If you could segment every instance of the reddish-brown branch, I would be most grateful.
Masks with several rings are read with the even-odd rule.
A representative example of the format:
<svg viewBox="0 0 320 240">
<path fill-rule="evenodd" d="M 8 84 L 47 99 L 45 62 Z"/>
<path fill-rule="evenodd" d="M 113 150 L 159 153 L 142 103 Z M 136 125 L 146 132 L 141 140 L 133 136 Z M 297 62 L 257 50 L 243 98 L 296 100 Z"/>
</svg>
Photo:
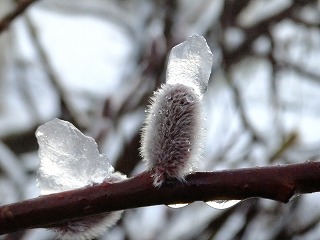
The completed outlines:
<svg viewBox="0 0 320 240">
<path fill-rule="evenodd" d="M 213 172 L 199 172 L 188 175 L 184 183 L 174 180 L 168 182 L 159 188 L 153 187 L 150 173 L 146 172 L 125 181 L 113 184 L 105 183 L 76 190 L 43 196 L 33 199 L 0 207 L 0 234 L 16 231 L 27 228 L 46 227 L 72 219 L 109 211 L 163 204 L 184 203 L 189 203 L 195 201 L 205 201 L 219 199 L 244 199 L 252 197 L 258 197 L 271 199 L 286 203 L 295 195 L 320 191 L 320 162 L 307 162 L 299 164 L 276 166 L 251 168 Z"/>
<path fill-rule="evenodd" d="M 24 12 L 29 6 L 39 0 L 20 0 L 18 3 L 18 4 L 14 10 L 6 15 L 3 19 L 0 20 L 0 33 L 6 29 L 8 28 L 12 21 Z"/>
</svg>

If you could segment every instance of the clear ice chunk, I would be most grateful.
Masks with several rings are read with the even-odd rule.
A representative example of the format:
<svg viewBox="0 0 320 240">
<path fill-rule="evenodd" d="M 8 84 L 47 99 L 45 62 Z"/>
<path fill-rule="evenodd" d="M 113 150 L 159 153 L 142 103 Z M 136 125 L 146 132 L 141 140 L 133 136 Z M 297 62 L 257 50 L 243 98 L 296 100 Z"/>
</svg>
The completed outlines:
<svg viewBox="0 0 320 240">
<path fill-rule="evenodd" d="M 86 136 L 79 130 L 69 122 L 57 119 L 54 119 L 42 125 L 36 130 L 36 135 L 39 145 L 39 156 L 41 161 L 37 178 L 39 187 L 42 195 L 47 194 L 75 189 L 96 183 L 101 183 L 113 173 L 114 169 L 109 163 L 106 156 L 99 153 L 96 143 L 93 138 Z"/>
<path fill-rule="evenodd" d="M 213 56 L 207 43 L 204 37 L 199 35 L 195 34 L 186 41 L 172 48 L 169 57 L 167 70 L 166 83 L 169 84 L 175 84 L 179 83 L 193 88 L 196 93 L 200 96 L 202 96 L 206 90 L 211 72 L 213 61 Z"/>
</svg>

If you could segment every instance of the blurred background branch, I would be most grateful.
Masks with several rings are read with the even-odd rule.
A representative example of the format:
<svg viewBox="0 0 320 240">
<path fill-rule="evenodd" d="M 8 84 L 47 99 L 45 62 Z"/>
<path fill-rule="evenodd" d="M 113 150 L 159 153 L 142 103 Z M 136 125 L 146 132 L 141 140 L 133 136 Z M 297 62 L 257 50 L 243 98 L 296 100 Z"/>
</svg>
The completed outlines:
<svg viewBox="0 0 320 240">
<path fill-rule="evenodd" d="M 1 19 L 0 20 L 0 33 L 8 28 L 12 21 L 22 14 L 29 6 L 38 1 L 39 0 L 21 0 L 17 2 L 17 5 L 14 10 Z"/>
</svg>

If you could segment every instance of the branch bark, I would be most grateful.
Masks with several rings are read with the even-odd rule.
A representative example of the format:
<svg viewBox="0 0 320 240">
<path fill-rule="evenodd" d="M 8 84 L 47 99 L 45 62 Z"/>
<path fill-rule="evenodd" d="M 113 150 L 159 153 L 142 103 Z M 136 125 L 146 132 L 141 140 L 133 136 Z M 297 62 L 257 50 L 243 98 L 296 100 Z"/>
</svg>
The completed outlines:
<svg viewBox="0 0 320 240">
<path fill-rule="evenodd" d="M 48 195 L 0 207 L 0 234 L 12 232 L 27 228 L 51 227 L 56 224 L 65 222 L 69 220 L 110 211 L 164 204 L 185 203 L 190 203 L 194 201 L 244 199 L 254 197 L 260 197 L 286 203 L 296 195 L 320 191 L 320 162 L 304 162 L 306 163 L 288 165 L 250 168 L 212 172 L 198 172 L 188 175 L 185 182 L 174 180 L 168 181 L 158 189 L 153 186 L 150 172 L 145 172 L 120 183 L 104 183 L 80 189 Z"/>
<path fill-rule="evenodd" d="M 12 21 L 20 15 L 32 4 L 38 1 L 39 0 L 20 0 L 17 5 L 15 9 L 11 12 L 7 14 L 4 18 L 0 20 L 0 33 L 7 29 L 10 25 Z"/>
</svg>

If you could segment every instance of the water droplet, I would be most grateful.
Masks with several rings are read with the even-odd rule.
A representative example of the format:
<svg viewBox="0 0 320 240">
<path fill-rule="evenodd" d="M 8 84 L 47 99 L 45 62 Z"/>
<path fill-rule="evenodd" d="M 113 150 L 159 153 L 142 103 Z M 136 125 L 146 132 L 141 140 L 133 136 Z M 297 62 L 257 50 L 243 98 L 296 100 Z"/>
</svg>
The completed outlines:
<svg viewBox="0 0 320 240">
<path fill-rule="evenodd" d="M 217 200 L 213 201 L 209 201 L 205 203 L 207 204 L 211 207 L 212 207 L 216 209 L 226 209 L 231 207 L 239 203 L 242 200 Z"/>
<path fill-rule="evenodd" d="M 184 207 L 188 205 L 187 203 L 182 203 L 184 204 L 180 203 L 182 204 L 173 204 L 167 205 L 168 207 L 173 208 L 175 209 Z"/>
<path fill-rule="evenodd" d="M 163 112 L 164 111 L 160 110 L 157 112 L 161 115 Z"/>
<path fill-rule="evenodd" d="M 189 148 L 186 150 L 189 152 L 191 152 L 191 149 Z"/>
<path fill-rule="evenodd" d="M 186 94 L 186 99 L 187 101 L 192 103 L 193 101 L 194 103 L 194 99 L 193 96 L 188 94 L 187 96 Z"/>
<path fill-rule="evenodd" d="M 146 113 L 149 111 L 146 109 L 143 111 Z"/>
<path fill-rule="evenodd" d="M 169 95 L 166 95 L 165 98 L 169 100 L 173 98 L 172 97 L 169 93 Z"/>
</svg>

